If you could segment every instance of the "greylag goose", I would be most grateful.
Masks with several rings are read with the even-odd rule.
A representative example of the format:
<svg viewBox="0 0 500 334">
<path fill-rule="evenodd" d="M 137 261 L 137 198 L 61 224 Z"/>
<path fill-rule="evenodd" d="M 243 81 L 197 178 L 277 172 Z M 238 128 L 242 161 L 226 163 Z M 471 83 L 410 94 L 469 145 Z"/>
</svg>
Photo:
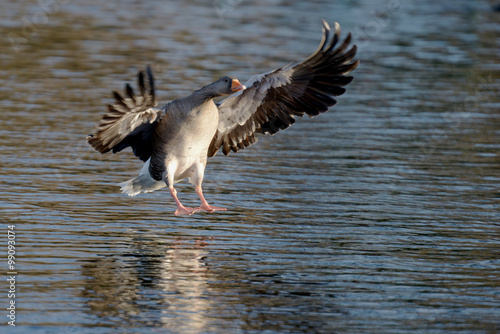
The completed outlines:
<svg viewBox="0 0 500 334">
<path fill-rule="evenodd" d="M 128 147 L 132 148 L 134 154 L 145 163 L 138 176 L 120 184 L 122 192 L 131 196 L 154 191 L 167 186 L 177 206 L 175 215 L 192 214 L 198 211 L 223 211 L 227 209 L 209 205 L 203 196 L 202 185 L 207 158 L 215 156 L 221 147 L 224 155 L 249 147 L 257 141 L 256 134 L 274 134 L 295 123 L 295 116 L 316 116 L 326 111 L 337 102 L 334 97 L 342 95 L 353 78 L 346 75 L 356 68 L 359 61 L 354 61 L 356 46 L 350 48 L 351 34 L 336 48 L 340 35 L 340 26 L 336 22 L 332 37 L 328 23 L 323 20 L 323 35 L 319 46 L 313 54 L 300 63 L 286 65 L 273 71 L 253 76 L 243 85 L 234 77 L 226 76 L 196 91 L 186 97 L 174 100 L 157 109 L 153 76 L 150 66 L 146 68 L 146 72 L 141 71 L 138 76 L 139 96 L 128 83 L 125 87 L 125 97 L 114 91 L 115 104 L 108 105 L 108 113 L 103 116 L 95 132 L 87 137 L 88 143 L 100 153 L 118 152 Z M 193 184 L 201 202 L 199 208 L 187 208 L 179 201 L 174 184 L 186 178 Z M 214 98 L 230 94 L 227 98 L 216 104 Z"/>
</svg>

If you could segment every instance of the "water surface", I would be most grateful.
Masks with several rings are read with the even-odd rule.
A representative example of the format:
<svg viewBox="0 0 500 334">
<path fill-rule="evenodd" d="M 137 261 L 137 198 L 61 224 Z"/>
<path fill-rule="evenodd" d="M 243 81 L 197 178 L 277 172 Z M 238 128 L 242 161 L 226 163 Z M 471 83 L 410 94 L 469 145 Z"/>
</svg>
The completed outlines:
<svg viewBox="0 0 500 334">
<path fill-rule="evenodd" d="M 0 27 L 4 39 L 0 72 L 0 146 L 2 153 L 0 204 L 4 226 L 15 224 L 17 248 L 17 332 L 160 333 L 492 333 L 500 331 L 500 91 L 499 47 L 500 17 L 489 1 L 316 1 L 301 3 L 282 1 L 190 1 L 52 2 L 48 8 L 29 0 L 2 4 Z M 230 209 L 226 212 L 174 218 L 175 205 L 165 190 L 132 198 L 120 194 L 117 184 L 134 176 L 142 165 L 130 152 L 101 156 L 84 142 L 111 99 L 110 90 L 119 90 L 149 63 L 157 77 L 158 96 L 163 101 L 181 97 L 223 75 L 236 75 L 241 81 L 307 56 L 320 42 L 320 18 L 339 21 L 345 33 L 353 31 L 361 64 L 354 73 L 355 79 L 332 112 L 313 119 L 301 119 L 292 128 L 274 137 L 260 137 L 259 144 L 226 158 L 220 154 L 208 162 L 204 187 L 209 203 Z M 186 182 L 177 186 L 185 205 L 198 205 L 194 189 Z"/>
</svg>

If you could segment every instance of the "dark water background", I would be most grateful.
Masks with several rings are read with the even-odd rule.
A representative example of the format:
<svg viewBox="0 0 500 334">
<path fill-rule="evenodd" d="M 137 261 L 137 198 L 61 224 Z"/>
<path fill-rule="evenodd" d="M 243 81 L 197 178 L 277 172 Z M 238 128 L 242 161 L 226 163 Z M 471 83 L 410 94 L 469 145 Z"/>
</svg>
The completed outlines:
<svg viewBox="0 0 500 334">
<path fill-rule="evenodd" d="M 311 1 L 125 1 L 20 1 L 0 4 L 0 151 L 0 204 L 5 250 L 7 246 L 7 224 L 16 225 L 17 328 L 7 326 L 7 311 L 0 312 L 0 332 L 47 333 L 500 333 L 500 12 L 494 10 L 495 1 L 407 1 L 403 0 Z M 134 176 L 142 165 L 129 153 L 101 156 L 86 145 L 85 138 L 111 101 L 110 90 L 119 89 L 147 64 L 154 66 L 161 101 L 181 97 L 227 73 L 243 80 L 307 56 L 320 42 L 320 18 L 341 23 L 344 32 L 353 31 L 361 62 L 353 82 L 333 112 L 314 119 L 302 119 L 287 131 L 229 157 L 217 156 L 209 161 L 204 188 L 209 203 L 230 208 L 227 212 L 175 218 L 175 205 L 165 190 L 131 199 L 119 193 L 116 184 Z M 186 206 L 199 204 L 193 188 L 185 182 L 177 187 Z M 7 286 L 1 285 L 0 310 L 8 306 Z M 0 266 L 7 273 L 7 254 Z"/>
</svg>

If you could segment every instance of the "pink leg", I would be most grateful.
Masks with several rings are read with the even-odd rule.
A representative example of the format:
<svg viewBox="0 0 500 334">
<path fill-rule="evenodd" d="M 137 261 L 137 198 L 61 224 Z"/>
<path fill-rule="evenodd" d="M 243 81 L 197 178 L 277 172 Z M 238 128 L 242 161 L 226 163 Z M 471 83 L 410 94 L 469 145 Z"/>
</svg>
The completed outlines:
<svg viewBox="0 0 500 334">
<path fill-rule="evenodd" d="M 201 206 L 196 210 L 202 210 L 210 212 L 217 211 L 226 211 L 226 208 L 216 207 L 209 205 L 203 195 L 201 186 L 200 185 L 196 185 L 198 186 L 195 186 L 195 190 L 199 197 L 201 201 Z"/>
<path fill-rule="evenodd" d="M 196 209 L 188 208 L 182 205 L 180 201 L 177 196 L 177 191 L 172 187 L 170 187 L 170 193 L 176 203 L 177 207 L 177 209 L 174 214 L 175 216 L 184 215 L 186 214 L 191 215 L 200 210 L 198 208 Z"/>
</svg>

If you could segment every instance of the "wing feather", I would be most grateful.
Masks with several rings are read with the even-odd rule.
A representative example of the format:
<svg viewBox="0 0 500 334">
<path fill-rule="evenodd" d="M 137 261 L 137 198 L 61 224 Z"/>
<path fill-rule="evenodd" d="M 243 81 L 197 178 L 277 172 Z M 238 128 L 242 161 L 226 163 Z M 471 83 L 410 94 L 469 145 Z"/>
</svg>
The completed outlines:
<svg viewBox="0 0 500 334">
<path fill-rule="evenodd" d="M 100 153 L 105 153 L 112 150 L 115 153 L 120 151 L 127 147 L 132 147 L 134 154 L 145 162 L 151 156 L 151 142 L 154 129 L 164 114 L 164 110 L 154 108 L 157 104 L 155 98 L 154 81 L 151 69 L 148 65 L 146 72 L 148 77 L 147 84 L 144 79 L 144 71 L 138 73 L 138 84 L 140 92 L 140 96 L 136 96 L 132 87 L 127 83 L 125 87 L 125 98 L 117 92 L 113 92 L 115 103 L 108 106 L 108 111 L 102 118 L 95 132 L 87 137 L 88 143 Z"/>
<path fill-rule="evenodd" d="M 337 47 L 341 31 L 339 23 L 335 23 L 333 35 L 327 22 L 323 20 L 323 33 L 321 41 L 316 51 L 305 60 L 296 64 L 290 64 L 270 72 L 254 76 L 245 83 L 246 89 L 230 96 L 219 104 L 220 115 L 218 128 L 209 148 L 208 157 L 214 156 L 221 147 L 225 156 L 231 151 L 236 152 L 249 146 L 257 141 L 256 133 L 273 134 L 285 129 L 295 123 L 295 116 L 301 117 L 305 114 L 313 117 L 325 112 L 338 101 L 333 97 L 343 95 L 347 89 L 343 88 L 352 81 L 354 77 L 346 75 L 356 68 L 360 61 L 353 61 L 357 50 L 355 45 L 351 47 L 351 34 Z"/>
</svg>

